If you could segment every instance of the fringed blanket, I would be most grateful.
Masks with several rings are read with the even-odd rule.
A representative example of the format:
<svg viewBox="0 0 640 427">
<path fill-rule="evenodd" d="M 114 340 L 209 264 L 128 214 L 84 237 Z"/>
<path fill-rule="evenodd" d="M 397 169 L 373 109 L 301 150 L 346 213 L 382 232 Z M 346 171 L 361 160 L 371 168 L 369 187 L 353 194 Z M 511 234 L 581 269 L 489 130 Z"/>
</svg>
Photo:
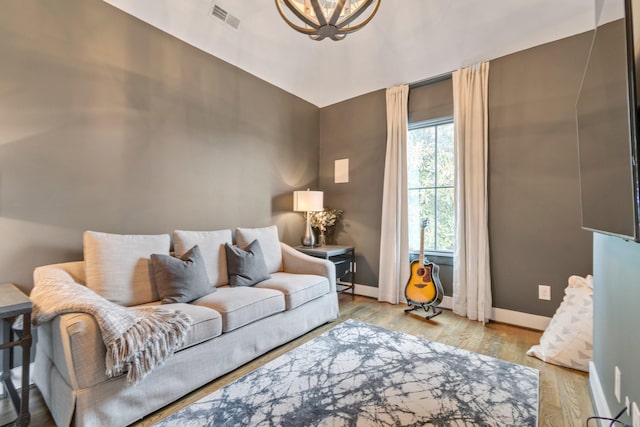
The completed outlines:
<svg viewBox="0 0 640 427">
<path fill-rule="evenodd" d="M 34 325 L 49 321 L 58 315 L 74 312 L 86 313 L 94 317 L 101 331 L 106 350 L 106 375 L 113 378 L 128 370 L 127 379 L 129 383 L 137 383 L 156 367 L 160 365 L 181 346 L 191 324 L 191 318 L 184 313 L 170 311 L 154 307 L 130 308 L 114 304 L 84 286 L 57 278 L 45 278 L 38 281 L 30 295 L 33 305 L 33 321 Z"/>
</svg>

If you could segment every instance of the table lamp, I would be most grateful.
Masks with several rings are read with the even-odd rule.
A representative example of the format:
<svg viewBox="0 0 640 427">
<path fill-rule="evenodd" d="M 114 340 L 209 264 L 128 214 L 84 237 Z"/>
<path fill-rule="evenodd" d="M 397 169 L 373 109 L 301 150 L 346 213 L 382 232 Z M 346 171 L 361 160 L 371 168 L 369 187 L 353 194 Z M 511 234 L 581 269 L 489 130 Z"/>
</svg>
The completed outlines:
<svg viewBox="0 0 640 427">
<path fill-rule="evenodd" d="M 293 198 L 293 210 L 299 212 L 306 212 L 306 226 L 305 233 L 301 240 L 303 246 L 308 247 L 312 247 L 316 246 L 316 241 L 311 227 L 310 214 L 312 212 L 323 211 L 323 191 L 311 191 L 308 189 L 305 191 L 294 191 Z"/>
</svg>

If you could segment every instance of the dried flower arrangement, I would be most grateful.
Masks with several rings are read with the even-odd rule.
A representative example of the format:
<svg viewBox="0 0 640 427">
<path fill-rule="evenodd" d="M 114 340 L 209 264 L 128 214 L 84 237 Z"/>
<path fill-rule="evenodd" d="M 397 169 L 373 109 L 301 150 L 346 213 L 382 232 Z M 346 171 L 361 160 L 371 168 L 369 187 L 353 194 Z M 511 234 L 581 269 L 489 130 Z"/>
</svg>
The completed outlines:
<svg viewBox="0 0 640 427">
<path fill-rule="evenodd" d="M 310 212 L 310 221 L 312 228 L 317 229 L 319 236 L 319 245 L 325 245 L 325 234 L 327 230 L 336 225 L 338 221 L 341 217 L 345 211 L 338 209 L 334 209 L 324 208 L 324 211 L 314 212 Z"/>
</svg>

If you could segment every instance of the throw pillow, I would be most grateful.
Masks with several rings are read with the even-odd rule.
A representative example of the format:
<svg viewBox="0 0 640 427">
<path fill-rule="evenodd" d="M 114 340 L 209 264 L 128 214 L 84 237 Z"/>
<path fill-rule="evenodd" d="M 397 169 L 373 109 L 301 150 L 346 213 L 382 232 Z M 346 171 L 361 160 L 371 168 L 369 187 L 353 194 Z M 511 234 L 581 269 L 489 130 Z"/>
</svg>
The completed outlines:
<svg viewBox="0 0 640 427">
<path fill-rule="evenodd" d="M 208 278 L 204 261 L 197 245 L 178 258 L 162 254 L 151 254 L 151 265 L 157 289 L 160 297 L 163 304 L 178 303 L 186 303 L 211 293 L 215 291 Z"/>
<path fill-rule="evenodd" d="M 225 230 L 207 231 L 191 231 L 177 230 L 173 231 L 174 247 L 176 256 L 180 256 L 196 245 L 198 245 L 202 255 L 210 282 L 215 286 L 227 285 L 228 281 L 227 265 L 224 247 L 224 243 L 232 244 L 232 233 L 230 229 Z"/>
<path fill-rule="evenodd" d="M 588 372 L 589 364 L 593 354 L 593 279 L 591 275 L 584 278 L 572 275 L 569 279 L 569 285 L 565 290 L 565 295 L 563 300 L 543 334 L 540 340 L 540 344 L 532 346 L 526 353 L 530 356 L 534 356 L 546 362 Z"/>
<path fill-rule="evenodd" d="M 243 247 L 248 246 L 250 242 L 257 239 L 260 243 L 261 248 L 263 251 L 268 273 L 274 273 L 282 270 L 282 251 L 279 240 L 277 227 L 274 225 L 269 227 L 257 228 L 236 228 L 236 241 L 238 246 Z"/>
<path fill-rule="evenodd" d="M 86 231 L 83 236 L 83 248 L 84 254 L 86 283 L 87 287 L 111 302 L 126 306 L 131 306 L 158 301 L 158 293 L 151 279 L 149 268 L 149 258 L 152 253 L 169 254 L 170 246 L 170 238 L 169 234 L 155 235 L 121 235 L 90 231 Z"/>
<path fill-rule="evenodd" d="M 267 269 L 260 245 L 258 239 L 250 243 L 246 249 L 230 245 L 226 242 L 225 249 L 227 260 L 227 268 L 229 276 L 229 284 L 232 286 L 252 286 L 271 277 Z"/>
</svg>

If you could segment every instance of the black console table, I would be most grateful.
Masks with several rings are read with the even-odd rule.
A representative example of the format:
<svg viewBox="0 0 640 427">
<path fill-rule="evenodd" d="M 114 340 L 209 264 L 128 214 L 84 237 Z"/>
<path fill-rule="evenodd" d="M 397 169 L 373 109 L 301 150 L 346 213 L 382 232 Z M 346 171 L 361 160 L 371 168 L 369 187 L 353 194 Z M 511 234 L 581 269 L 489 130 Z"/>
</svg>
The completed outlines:
<svg viewBox="0 0 640 427">
<path fill-rule="evenodd" d="M 334 263 L 336 267 L 336 284 L 338 293 L 346 292 L 350 290 L 353 299 L 355 292 L 355 277 L 356 267 L 355 248 L 351 246 L 327 245 L 314 247 L 297 246 L 296 249 L 301 252 L 311 256 L 328 260 Z"/>
<path fill-rule="evenodd" d="M 14 426 L 26 426 L 30 423 L 29 402 L 29 376 L 31 341 L 31 322 L 32 304 L 28 297 L 12 284 L 0 284 L 0 316 L 2 320 L 3 341 L 0 345 L 2 351 L 8 350 L 10 355 L 2 354 L 2 368 L 1 379 L 18 415 Z M 22 346 L 22 383 L 20 397 L 11 379 L 12 347 Z M 23 322 L 23 330 L 16 334 L 11 327 L 12 320 L 18 316 L 22 316 Z"/>
</svg>

